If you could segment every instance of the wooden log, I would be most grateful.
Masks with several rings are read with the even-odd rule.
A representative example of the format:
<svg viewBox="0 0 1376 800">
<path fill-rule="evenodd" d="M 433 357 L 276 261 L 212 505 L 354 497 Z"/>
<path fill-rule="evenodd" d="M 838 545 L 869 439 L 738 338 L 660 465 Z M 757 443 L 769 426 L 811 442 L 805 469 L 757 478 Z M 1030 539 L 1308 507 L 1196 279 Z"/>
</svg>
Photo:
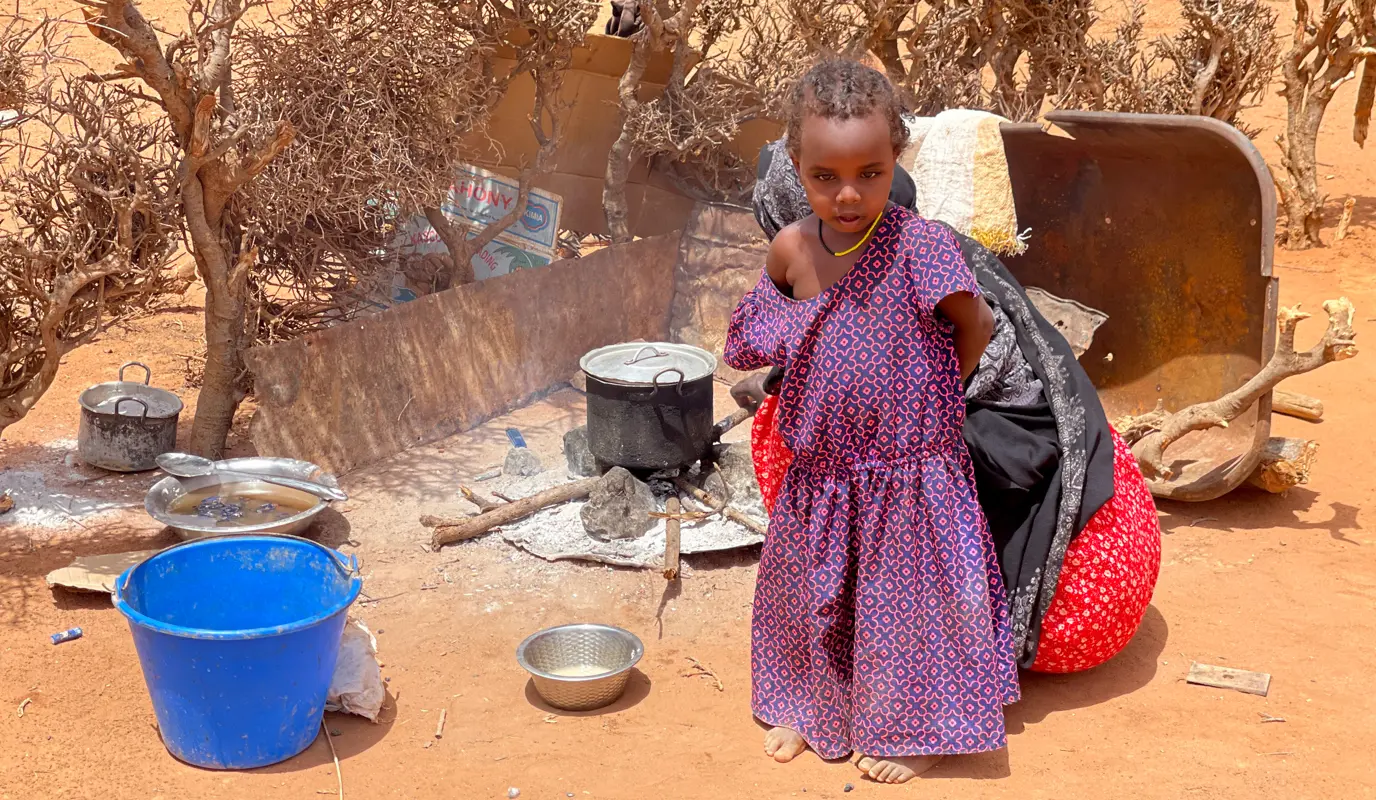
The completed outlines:
<svg viewBox="0 0 1376 800">
<path fill-rule="evenodd" d="M 681 505 L 678 497 L 670 497 L 666 504 L 666 538 L 663 573 L 666 580 L 673 581 L 679 577 L 680 565 L 681 530 L 681 521 L 678 516 L 681 510 Z"/>
<path fill-rule="evenodd" d="M 423 526 L 433 528 L 432 545 L 436 550 L 445 545 L 481 536 L 494 528 L 520 520 L 546 507 L 587 498 L 600 478 L 593 477 L 563 484 L 525 498 L 519 499 L 473 517 L 465 518 L 442 518 L 425 515 L 419 520 Z"/>
<path fill-rule="evenodd" d="M 711 509 L 720 511 L 724 517 L 733 521 L 762 536 L 767 534 L 767 526 L 751 517 L 733 508 L 727 507 L 720 503 L 710 494 L 680 477 L 674 481 L 677 486 Z"/>
<path fill-rule="evenodd" d="M 1322 400 L 1306 395 L 1277 389 L 1273 391 L 1272 408 L 1273 412 L 1312 422 L 1322 421 L 1324 411 Z"/>
<path fill-rule="evenodd" d="M 1274 494 L 1280 494 L 1295 486 L 1307 483 L 1310 471 L 1317 455 L 1318 443 L 1310 440 L 1290 438 L 1272 437 L 1265 446 L 1260 464 L 1255 472 L 1248 479 L 1249 484 Z"/>
</svg>

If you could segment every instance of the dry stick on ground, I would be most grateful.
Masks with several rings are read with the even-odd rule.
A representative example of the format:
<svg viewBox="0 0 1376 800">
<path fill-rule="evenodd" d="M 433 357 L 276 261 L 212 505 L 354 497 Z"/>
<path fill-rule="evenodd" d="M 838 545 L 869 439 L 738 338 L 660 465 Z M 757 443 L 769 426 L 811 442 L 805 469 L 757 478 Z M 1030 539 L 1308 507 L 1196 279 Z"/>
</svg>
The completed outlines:
<svg viewBox="0 0 1376 800">
<path fill-rule="evenodd" d="M 681 505 L 678 497 L 670 497 L 666 504 L 666 537 L 663 575 L 666 580 L 672 581 L 678 578 L 680 569 L 681 521 L 678 517 Z"/>
<path fill-rule="evenodd" d="M 1306 395 L 1278 389 L 1273 392 L 1272 411 L 1276 413 L 1312 422 L 1322 421 L 1324 411 L 1322 400 Z"/>
<path fill-rule="evenodd" d="M 1341 241 L 1347 237 L 1355 210 L 1356 202 L 1356 198 L 1350 197 L 1345 201 L 1335 236 L 1335 240 Z"/>
<path fill-rule="evenodd" d="M 695 658 L 691 657 L 686 657 L 691 665 L 691 669 L 683 673 L 683 677 L 704 677 L 708 678 L 712 681 L 719 692 L 724 692 L 724 684 L 714 671 Z"/>
<path fill-rule="evenodd" d="M 1175 442 L 1190 432 L 1226 426 L 1284 379 L 1311 371 L 1330 362 L 1350 359 L 1358 354 L 1352 323 L 1354 308 L 1346 297 L 1324 303 L 1329 320 L 1328 327 L 1319 343 L 1307 351 L 1298 352 L 1294 349 L 1297 324 L 1310 316 L 1297 308 L 1282 308 L 1278 314 L 1279 334 L 1275 354 L 1259 373 L 1238 389 L 1214 401 L 1194 405 L 1173 413 L 1167 413 L 1161 406 L 1145 415 L 1120 421 L 1118 428 L 1128 440 L 1143 471 L 1149 477 L 1173 478 L 1175 472 L 1166 462 L 1165 451 Z"/>
<path fill-rule="evenodd" d="M 673 480 L 676 486 L 710 508 L 719 512 L 728 519 L 734 521 L 763 536 L 767 531 L 766 526 L 753 518 L 720 502 L 709 493 L 693 485 L 684 478 L 680 477 Z"/>
<path fill-rule="evenodd" d="M 474 517 L 462 519 L 421 516 L 420 521 L 423 526 L 433 528 L 432 545 L 435 550 L 445 545 L 481 536 L 494 528 L 517 521 L 549 506 L 586 498 L 601 478 L 588 478 L 564 484 L 512 502 Z"/>
<path fill-rule="evenodd" d="M 336 771 L 338 790 L 338 797 L 343 800 L 344 795 L 342 779 L 342 772 L 339 760 L 333 744 L 331 735 L 322 718 L 321 724 L 321 728 L 330 750 Z"/>
<path fill-rule="evenodd" d="M 447 709 L 441 709 L 435 733 L 435 739 L 442 739 L 447 716 Z"/>
</svg>

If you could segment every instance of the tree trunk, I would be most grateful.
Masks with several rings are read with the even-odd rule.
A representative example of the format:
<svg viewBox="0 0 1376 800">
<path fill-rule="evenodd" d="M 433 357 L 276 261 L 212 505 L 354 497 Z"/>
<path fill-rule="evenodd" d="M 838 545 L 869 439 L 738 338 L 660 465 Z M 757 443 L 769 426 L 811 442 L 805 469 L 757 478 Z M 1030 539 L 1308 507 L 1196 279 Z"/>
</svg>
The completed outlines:
<svg viewBox="0 0 1376 800">
<path fill-rule="evenodd" d="M 182 188 L 183 211 L 194 257 L 206 287 L 205 314 L 206 362 L 189 444 L 192 453 L 216 460 L 223 456 L 227 437 L 232 427 L 236 410 L 246 394 L 244 381 L 246 373 L 242 354 L 250 339 L 246 330 L 246 291 L 248 271 L 256 257 L 256 248 L 249 248 L 233 257 L 232 234 L 218 208 L 212 217 L 206 210 L 204 182 L 198 177 L 190 177 Z"/>
<path fill-rule="evenodd" d="M 243 352 L 247 338 L 245 334 L 245 307 L 243 301 L 227 292 L 211 292 L 208 287 L 206 298 L 205 326 L 206 358 L 203 381 L 199 394 L 189 445 L 192 453 L 214 460 L 223 458 L 227 437 L 232 427 L 236 411 L 246 394 Z"/>
<path fill-rule="evenodd" d="M 1317 174 L 1317 135 L 1324 111 L 1311 98 L 1303 113 L 1292 115 L 1287 123 L 1285 168 L 1291 184 L 1284 194 L 1287 220 L 1286 247 L 1292 250 L 1301 250 L 1322 245 L 1320 234 L 1323 226 L 1323 197 L 1320 193 Z"/>
<path fill-rule="evenodd" d="M 635 154 L 633 135 L 626 125 L 627 119 L 639 108 L 638 91 L 654 44 L 651 31 L 648 27 L 635 35 L 632 57 L 618 84 L 620 133 L 610 149 L 604 181 L 603 204 L 608 231 L 613 242 L 626 242 L 632 239 L 629 221 L 629 210 L 626 188 Z"/>
</svg>

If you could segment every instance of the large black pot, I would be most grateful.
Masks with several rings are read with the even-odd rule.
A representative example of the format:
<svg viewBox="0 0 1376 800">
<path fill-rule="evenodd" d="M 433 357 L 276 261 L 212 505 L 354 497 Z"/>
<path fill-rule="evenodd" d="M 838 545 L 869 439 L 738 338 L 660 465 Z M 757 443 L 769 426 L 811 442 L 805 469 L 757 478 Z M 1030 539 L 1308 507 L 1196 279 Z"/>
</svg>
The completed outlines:
<svg viewBox="0 0 1376 800">
<path fill-rule="evenodd" d="M 700 460 L 710 448 L 713 424 L 713 378 L 717 358 L 705 350 L 681 344 L 657 343 L 630 343 L 601 348 L 586 354 L 579 363 L 587 377 L 587 427 L 590 452 L 601 464 L 632 469 L 653 470 L 688 466 Z"/>
</svg>

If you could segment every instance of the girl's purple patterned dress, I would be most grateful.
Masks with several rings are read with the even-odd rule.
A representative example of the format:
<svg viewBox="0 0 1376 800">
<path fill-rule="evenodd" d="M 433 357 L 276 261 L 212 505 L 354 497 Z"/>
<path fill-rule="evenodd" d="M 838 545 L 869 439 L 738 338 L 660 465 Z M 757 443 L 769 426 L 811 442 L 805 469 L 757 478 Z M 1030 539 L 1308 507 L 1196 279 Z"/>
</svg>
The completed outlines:
<svg viewBox="0 0 1376 800">
<path fill-rule="evenodd" d="M 725 361 L 741 371 L 780 365 L 788 371 L 780 395 L 779 430 L 795 455 L 778 497 L 759 566 L 752 630 L 752 710 L 763 723 L 795 729 L 824 758 L 972 753 L 1005 746 L 1003 706 L 1019 699 L 1004 587 L 993 544 L 974 490 L 971 462 L 963 441 L 964 399 L 950 325 L 936 315 L 936 304 L 954 292 L 980 293 L 950 231 L 898 207 L 890 207 L 864 253 L 847 274 L 816 298 L 799 302 L 785 297 L 766 274 L 735 311 L 726 341 Z"/>
</svg>

